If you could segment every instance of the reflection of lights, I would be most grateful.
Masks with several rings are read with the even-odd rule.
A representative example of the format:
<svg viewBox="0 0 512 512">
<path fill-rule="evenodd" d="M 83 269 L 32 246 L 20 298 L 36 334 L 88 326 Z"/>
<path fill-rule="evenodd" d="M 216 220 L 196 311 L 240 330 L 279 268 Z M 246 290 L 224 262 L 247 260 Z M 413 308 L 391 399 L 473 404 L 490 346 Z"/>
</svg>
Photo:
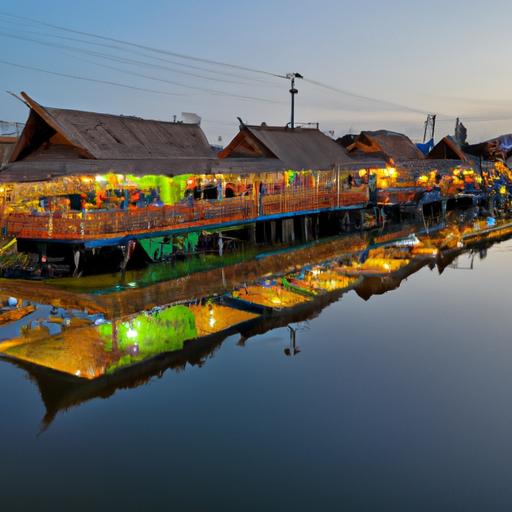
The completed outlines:
<svg viewBox="0 0 512 512">
<path fill-rule="evenodd" d="M 211 307 L 209 310 L 209 317 L 210 315 L 209 322 L 209 326 L 213 328 L 216 323 L 216 319 L 214 317 L 214 312 L 213 305 L 211 305 Z"/>
<path fill-rule="evenodd" d="M 137 335 L 137 331 L 132 328 L 129 328 L 126 334 L 128 338 L 132 339 L 136 337 Z"/>
<path fill-rule="evenodd" d="M 385 270 L 390 270 L 391 267 L 390 266 L 388 263 L 384 263 L 383 266 Z"/>
<path fill-rule="evenodd" d="M 136 287 L 137 285 L 137 283 L 135 282 L 129 282 L 127 285 L 127 286 L 132 287 Z"/>
<path fill-rule="evenodd" d="M 273 297 L 272 299 L 272 303 L 278 305 L 282 303 L 281 299 L 277 297 Z"/>
</svg>

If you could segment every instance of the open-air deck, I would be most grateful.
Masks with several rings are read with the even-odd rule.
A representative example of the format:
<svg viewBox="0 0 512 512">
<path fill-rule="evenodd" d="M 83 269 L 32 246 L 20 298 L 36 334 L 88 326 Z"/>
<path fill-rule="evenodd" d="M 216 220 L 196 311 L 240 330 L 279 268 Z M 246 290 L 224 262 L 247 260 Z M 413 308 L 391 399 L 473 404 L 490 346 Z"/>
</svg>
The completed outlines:
<svg viewBox="0 0 512 512">
<path fill-rule="evenodd" d="M 89 245 L 108 243 L 115 239 L 127 237 L 134 238 L 143 238 L 181 231 L 249 223 L 276 217 L 284 217 L 346 208 L 363 207 L 368 203 L 368 189 L 365 185 L 346 191 L 338 191 L 329 187 L 310 190 L 288 191 L 262 197 L 258 200 L 245 196 L 215 200 L 205 200 L 195 201 L 192 206 L 180 204 L 122 210 L 98 210 L 54 212 L 13 212 L 4 218 L 4 229 L 7 234 L 21 239 L 48 240 L 70 242 L 83 242 Z"/>
</svg>

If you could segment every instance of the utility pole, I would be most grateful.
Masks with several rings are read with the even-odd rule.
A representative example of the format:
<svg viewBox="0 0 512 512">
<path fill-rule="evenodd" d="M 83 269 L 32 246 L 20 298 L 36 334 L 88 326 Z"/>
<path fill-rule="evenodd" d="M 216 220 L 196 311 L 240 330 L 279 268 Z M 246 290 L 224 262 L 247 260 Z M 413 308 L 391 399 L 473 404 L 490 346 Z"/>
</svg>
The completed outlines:
<svg viewBox="0 0 512 512">
<path fill-rule="evenodd" d="M 295 78 L 303 79 L 303 76 L 299 73 L 288 73 L 285 77 L 291 81 L 291 87 L 289 91 L 291 95 L 291 117 L 290 126 L 293 130 L 295 126 L 295 95 L 298 94 L 298 90 L 295 87 Z"/>
<path fill-rule="evenodd" d="M 436 115 L 434 114 L 429 114 L 427 115 L 427 119 L 425 122 L 424 132 L 423 143 L 425 143 L 429 140 L 433 140 L 435 135 Z M 427 135 L 430 131 L 430 136 L 431 137 L 427 138 Z"/>
</svg>

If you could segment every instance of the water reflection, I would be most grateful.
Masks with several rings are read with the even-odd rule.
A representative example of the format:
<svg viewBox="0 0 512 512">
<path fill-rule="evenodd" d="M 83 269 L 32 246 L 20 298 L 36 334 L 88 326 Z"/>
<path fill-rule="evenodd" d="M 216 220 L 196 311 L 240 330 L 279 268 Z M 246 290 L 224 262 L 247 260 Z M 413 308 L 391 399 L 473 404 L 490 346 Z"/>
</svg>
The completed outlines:
<svg viewBox="0 0 512 512">
<path fill-rule="evenodd" d="M 7 339 L 0 344 L 2 357 L 26 371 L 39 388 L 46 410 L 43 426 L 48 426 L 59 412 L 97 397 L 109 397 L 119 389 L 140 386 L 170 370 L 182 370 L 188 365 L 201 366 L 221 345 L 228 336 L 236 333 L 242 346 L 252 337 L 280 327 L 289 328 L 289 346 L 284 349 L 284 356 L 297 356 L 300 352 L 300 325 L 315 317 L 327 306 L 352 290 L 365 300 L 398 288 L 404 280 L 426 266 L 441 273 L 448 267 L 471 270 L 476 255 L 483 259 L 489 246 L 512 235 L 512 224 L 505 221 L 491 229 L 484 224 L 452 224 L 425 231 L 409 225 L 393 232 L 353 235 L 229 265 L 221 269 L 212 269 L 154 285 L 93 297 L 86 294 L 66 293 L 47 284 L 6 282 L 6 291 L 16 291 L 25 301 L 40 295 L 47 302 L 15 322 Z M 20 308 L 6 309 L 5 313 L 15 312 L 33 305 L 23 302 Z M 462 261 L 462 254 L 469 254 L 469 260 Z"/>
</svg>

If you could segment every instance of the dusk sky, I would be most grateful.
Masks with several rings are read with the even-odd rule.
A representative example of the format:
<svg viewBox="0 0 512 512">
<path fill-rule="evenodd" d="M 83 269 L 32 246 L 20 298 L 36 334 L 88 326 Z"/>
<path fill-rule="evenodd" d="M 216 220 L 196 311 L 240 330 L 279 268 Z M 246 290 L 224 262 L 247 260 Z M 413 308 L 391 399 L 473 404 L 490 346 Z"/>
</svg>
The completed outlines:
<svg viewBox="0 0 512 512">
<path fill-rule="evenodd" d="M 193 60 L 80 34 L 6 15 L 10 14 L 73 30 L 91 33 L 170 52 L 280 74 L 299 71 L 306 79 L 324 83 L 337 91 L 299 80 L 296 119 L 300 122 L 319 122 L 323 131 L 334 130 L 336 136 L 365 129 L 386 128 L 407 133 L 413 140 L 420 140 L 427 111 L 439 114 L 437 137 L 453 132 L 456 115 L 462 118 L 472 142 L 512 131 L 512 104 L 509 65 L 512 36 L 509 28 L 512 8 L 509 0 L 417 1 L 263 0 L 257 2 L 189 0 L 183 2 L 164 0 L 109 2 L 102 0 L 72 1 L 4 0 L 0 2 L 0 38 L 2 45 L 0 60 L 0 120 L 25 121 L 28 109 L 3 91 L 25 91 L 44 105 L 129 115 L 166 120 L 185 112 L 195 112 L 203 118 L 203 126 L 212 144 L 221 136 L 224 144 L 237 132 L 237 115 L 249 123 L 287 124 L 289 117 L 288 81 L 265 74 Z M 118 85 L 81 80 L 13 66 L 9 63 L 62 74 L 112 82 Z"/>
</svg>

